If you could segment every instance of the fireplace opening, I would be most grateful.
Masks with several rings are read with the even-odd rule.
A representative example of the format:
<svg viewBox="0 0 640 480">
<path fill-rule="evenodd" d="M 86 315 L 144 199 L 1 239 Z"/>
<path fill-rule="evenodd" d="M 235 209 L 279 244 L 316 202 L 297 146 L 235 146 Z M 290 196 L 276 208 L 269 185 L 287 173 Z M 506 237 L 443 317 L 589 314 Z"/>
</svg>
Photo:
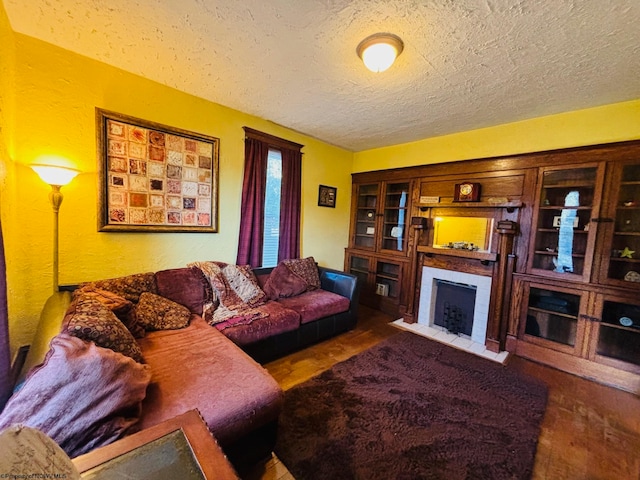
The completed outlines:
<svg viewBox="0 0 640 480">
<path fill-rule="evenodd" d="M 433 323 L 444 328 L 450 333 L 471 336 L 472 334 L 477 286 L 465 284 L 440 279 L 436 279 L 436 297 Z"/>
</svg>

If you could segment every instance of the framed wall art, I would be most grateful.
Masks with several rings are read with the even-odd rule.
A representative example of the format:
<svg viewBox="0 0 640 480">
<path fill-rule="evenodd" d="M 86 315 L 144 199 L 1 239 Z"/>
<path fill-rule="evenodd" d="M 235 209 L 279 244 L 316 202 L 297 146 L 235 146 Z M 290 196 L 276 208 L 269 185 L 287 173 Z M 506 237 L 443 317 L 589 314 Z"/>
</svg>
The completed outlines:
<svg viewBox="0 0 640 480">
<path fill-rule="evenodd" d="M 336 200 L 337 188 L 323 185 L 319 185 L 318 206 L 330 207 L 335 208 L 336 204 Z"/>
<path fill-rule="evenodd" d="M 215 233 L 218 229 L 219 139 L 171 127 L 96 108 L 98 162 L 100 186 L 98 231 L 183 232 L 206 232 Z"/>
</svg>

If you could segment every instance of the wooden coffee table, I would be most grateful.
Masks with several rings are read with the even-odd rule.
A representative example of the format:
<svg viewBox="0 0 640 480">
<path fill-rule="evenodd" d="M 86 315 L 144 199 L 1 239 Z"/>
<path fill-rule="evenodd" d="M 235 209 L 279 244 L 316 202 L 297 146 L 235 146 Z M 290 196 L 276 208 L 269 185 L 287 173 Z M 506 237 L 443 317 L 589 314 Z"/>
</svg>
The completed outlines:
<svg viewBox="0 0 640 480">
<path fill-rule="evenodd" d="M 113 479 L 122 478 L 142 480 L 149 480 L 163 478 L 233 480 L 239 479 L 233 468 L 197 410 L 191 410 L 186 413 L 97 449 L 73 459 L 74 464 L 83 479 Z"/>
</svg>

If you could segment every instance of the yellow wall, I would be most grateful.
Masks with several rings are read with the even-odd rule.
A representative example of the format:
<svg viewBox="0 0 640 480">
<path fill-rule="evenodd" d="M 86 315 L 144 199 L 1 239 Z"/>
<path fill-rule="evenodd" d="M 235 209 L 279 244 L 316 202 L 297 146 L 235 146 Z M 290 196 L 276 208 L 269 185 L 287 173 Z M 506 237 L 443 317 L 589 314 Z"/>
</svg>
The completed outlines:
<svg viewBox="0 0 640 480">
<path fill-rule="evenodd" d="M 52 288 L 52 211 L 48 199 L 49 189 L 28 166 L 42 155 L 56 154 L 84 172 L 62 189 L 65 198 L 60 213 L 60 283 L 64 284 L 183 266 L 188 262 L 207 259 L 234 262 L 236 258 L 244 158 L 243 125 L 303 144 L 302 256 L 313 256 L 322 265 L 341 269 L 348 235 L 352 153 L 313 139 L 266 121 L 178 91 L 20 34 L 14 34 L 16 44 L 15 85 L 16 110 L 12 157 L 15 167 L 17 188 L 16 218 L 5 230 L 18 247 L 8 253 L 8 261 L 17 267 L 8 278 L 11 290 L 10 307 L 12 349 L 29 342 L 40 310 Z M 220 138 L 219 234 L 97 233 L 97 169 L 95 131 L 95 106 L 155 122 Z M 338 187 L 336 209 L 316 206 L 319 183 Z"/>
<path fill-rule="evenodd" d="M 481 129 L 425 139 L 419 141 L 354 153 L 354 172 L 359 172 L 470 159 L 482 158 L 614 142 L 640 139 L 640 99 L 631 101 L 543 117 Z"/>
<path fill-rule="evenodd" d="M 15 172 L 14 165 L 10 160 L 12 145 L 13 120 L 15 108 L 13 89 L 15 77 L 15 48 L 14 35 L 9 25 L 4 9 L 0 3 L 0 214 L 6 257 L 17 251 L 18 243 L 10 234 L 15 224 L 16 213 L 14 208 L 16 195 L 15 180 Z M 16 264 L 7 258 L 7 278 L 13 278 L 17 269 Z M 7 287 L 10 312 L 14 304 L 15 290 L 10 283 Z"/>
</svg>

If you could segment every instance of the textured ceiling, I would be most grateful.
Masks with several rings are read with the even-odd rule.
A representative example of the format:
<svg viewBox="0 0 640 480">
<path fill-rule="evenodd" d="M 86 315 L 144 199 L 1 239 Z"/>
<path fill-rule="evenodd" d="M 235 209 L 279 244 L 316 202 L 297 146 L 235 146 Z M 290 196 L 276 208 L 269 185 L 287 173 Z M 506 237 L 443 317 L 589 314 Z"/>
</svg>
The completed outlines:
<svg viewBox="0 0 640 480">
<path fill-rule="evenodd" d="M 2 0 L 14 30 L 223 105 L 264 118 L 335 145 L 356 151 L 551 114 L 640 98 L 640 0 L 241 0 Z M 406 49 L 389 71 L 377 75 L 366 70 L 354 51 L 358 42 L 370 34 L 384 30 L 401 36 Z"/>
</svg>

